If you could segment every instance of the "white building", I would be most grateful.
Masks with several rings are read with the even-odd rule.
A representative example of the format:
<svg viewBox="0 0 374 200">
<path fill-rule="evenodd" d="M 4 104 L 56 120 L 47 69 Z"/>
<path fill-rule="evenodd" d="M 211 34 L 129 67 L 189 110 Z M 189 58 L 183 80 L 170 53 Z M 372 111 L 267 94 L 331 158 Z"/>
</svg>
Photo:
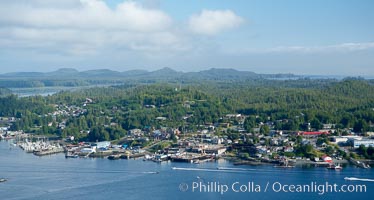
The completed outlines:
<svg viewBox="0 0 374 200">
<path fill-rule="evenodd" d="M 346 143 L 347 142 L 349 138 L 345 137 L 333 137 L 332 140 L 333 143 L 337 144 Z"/>
<path fill-rule="evenodd" d="M 107 149 L 111 146 L 111 142 L 107 141 L 101 141 L 103 142 L 98 142 L 93 145 L 94 146 L 96 146 L 96 149 Z"/>
<path fill-rule="evenodd" d="M 134 136 L 139 136 L 137 137 L 141 136 L 145 135 L 144 134 L 142 130 L 140 129 L 131 129 L 130 131 L 129 129 L 129 133 L 128 131 L 129 135 Z"/>
<path fill-rule="evenodd" d="M 216 148 L 211 148 L 205 149 L 205 153 L 210 154 L 220 155 L 226 152 L 227 149 L 224 147 L 218 147 Z"/>
<path fill-rule="evenodd" d="M 353 143 L 354 148 L 359 148 L 360 145 L 364 145 L 366 147 L 370 147 L 368 146 L 374 147 L 374 139 L 365 139 L 361 140 L 354 140 Z"/>
<path fill-rule="evenodd" d="M 366 133 L 369 137 L 373 137 L 374 136 L 374 132 L 368 132 Z"/>
<path fill-rule="evenodd" d="M 212 139 L 212 143 L 215 144 L 222 144 L 224 142 L 223 138 L 215 137 Z"/>
<path fill-rule="evenodd" d="M 81 148 L 81 153 L 92 153 L 96 152 L 94 148 L 83 148 L 82 150 Z"/>
</svg>

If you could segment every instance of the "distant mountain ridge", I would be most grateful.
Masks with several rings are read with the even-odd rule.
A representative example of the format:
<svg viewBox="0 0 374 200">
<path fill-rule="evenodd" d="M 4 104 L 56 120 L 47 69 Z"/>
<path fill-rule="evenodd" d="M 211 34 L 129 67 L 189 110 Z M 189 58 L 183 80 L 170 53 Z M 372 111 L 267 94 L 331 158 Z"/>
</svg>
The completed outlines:
<svg viewBox="0 0 374 200">
<path fill-rule="evenodd" d="M 281 78 L 292 79 L 300 77 L 292 74 L 259 74 L 248 71 L 239 71 L 235 69 L 214 68 L 197 72 L 185 72 L 177 71 L 170 68 L 166 67 L 154 71 L 138 70 L 132 70 L 121 72 L 115 71 L 108 69 L 97 69 L 93 70 L 79 71 L 73 68 L 63 68 L 50 72 L 17 72 L 0 74 L 0 87 L 13 88 L 53 87 L 58 86 L 66 86 L 70 87 L 109 84 L 120 84 L 132 82 L 133 83 L 146 83 L 165 82 L 176 83 L 174 82 L 191 83 L 205 81 L 239 81 Z"/>
<path fill-rule="evenodd" d="M 226 79 L 231 78 L 261 78 L 282 76 L 283 77 L 297 77 L 293 74 L 259 74 L 249 71 L 239 71 L 235 69 L 229 68 L 212 68 L 207 70 L 203 70 L 198 72 L 181 72 L 167 67 L 153 71 L 139 70 L 132 70 L 120 72 L 107 69 L 99 69 L 93 70 L 79 71 L 73 68 L 61 68 L 55 71 L 51 72 L 14 72 L 10 73 L 0 74 L 0 78 L 4 78 L 11 77 L 16 78 L 20 77 L 25 78 L 46 78 L 50 77 L 61 78 L 82 78 L 99 77 L 103 78 L 116 77 L 118 78 L 123 77 L 156 77 L 172 77 L 189 78 L 193 77 L 198 78 L 216 79 L 222 78 Z"/>
</svg>

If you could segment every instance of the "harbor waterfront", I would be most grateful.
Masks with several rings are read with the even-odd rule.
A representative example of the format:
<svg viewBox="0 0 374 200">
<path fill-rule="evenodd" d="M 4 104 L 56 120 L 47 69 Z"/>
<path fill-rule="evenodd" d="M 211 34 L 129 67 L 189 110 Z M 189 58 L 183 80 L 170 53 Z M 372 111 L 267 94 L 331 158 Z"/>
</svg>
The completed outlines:
<svg viewBox="0 0 374 200">
<path fill-rule="evenodd" d="M 61 153 L 40 157 L 26 153 L 18 147 L 13 146 L 10 141 L 0 141 L 0 177 L 6 180 L 0 184 L 1 199 L 111 199 L 115 198 L 132 199 L 253 199 L 277 199 L 281 198 L 294 199 L 347 199 L 371 197 L 374 193 L 374 170 L 360 168 L 348 165 L 342 170 L 329 170 L 324 167 L 300 168 L 275 168 L 271 165 L 251 166 L 235 166 L 230 162 L 223 159 L 213 162 L 202 163 L 198 165 L 191 163 L 163 162 L 145 162 L 141 159 L 131 160 L 113 160 L 98 158 L 65 159 L 65 155 Z"/>
<path fill-rule="evenodd" d="M 303 1 L 288 0 L 214 1 L 118 0 L 0 0 L 0 200 L 226 200 L 300 200 L 324 199 L 329 200 L 365 200 L 374 198 L 374 11 L 374 0 L 351 1 L 325 0 Z"/>
</svg>

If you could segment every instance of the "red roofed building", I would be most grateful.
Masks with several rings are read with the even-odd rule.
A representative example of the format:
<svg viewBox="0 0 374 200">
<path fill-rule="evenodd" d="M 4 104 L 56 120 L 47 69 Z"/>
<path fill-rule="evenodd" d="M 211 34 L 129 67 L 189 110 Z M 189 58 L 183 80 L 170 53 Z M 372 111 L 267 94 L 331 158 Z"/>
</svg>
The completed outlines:
<svg viewBox="0 0 374 200">
<path fill-rule="evenodd" d="M 311 132 L 298 132 L 298 135 L 314 136 L 323 135 L 321 134 L 326 134 L 326 135 L 331 133 L 327 132 L 323 132 L 317 131 L 313 131 Z"/>
<path fill-rule="evenodd" d="M 326 162 L 331 163 L 332 162 L 332 158 L 328 156 L 324 155 L 325 156 L 322 156 L 323 161 Z"/>
</svg>

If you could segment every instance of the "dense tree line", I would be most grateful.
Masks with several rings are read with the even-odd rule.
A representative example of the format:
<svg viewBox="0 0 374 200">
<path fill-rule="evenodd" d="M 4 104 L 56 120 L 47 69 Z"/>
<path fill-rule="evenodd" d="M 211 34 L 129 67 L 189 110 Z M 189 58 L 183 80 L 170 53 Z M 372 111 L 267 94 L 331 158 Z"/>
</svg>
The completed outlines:
<svg viewBox="0 0 374 200">
<path fill-rule="evenodd" d="M 11 90 L 7 89 L 9 88 L 0 87 L 0 97 L 8 96 L 8 95 L 12 94 Z"/>
<path fill-rule="evenodd" d="M 357 150 L 358 153 L 367 159 L 374 159 L 374 147 L 365 147 L 364 145 L 360 145 L 360 146 Z"/>
<path fill-rule="evenodd" d="M 356 132 L 362 132 L 373 130 L 374 114 L 374 87 L 371 82 L 358 79 L 348 79 L 340 81 L 312 80 L 307 79 L 280 81 L 259 79 L 258 83 L 252 80 L 244 81 L 211 81 L 189 84 L 177 84 L 165 83 L 145 84 L 129 83 L 119 86 L 91 88 L 73 92 L 62 92 L 46 97 L 35 96 L 22 98 L 12 95 L 0 98 L 0 116 L 12 116 L 18 118 L 11 128 L 17 130 L 21 129 L 46 134 L 56 134 L 62 136 L 73 135 L 80 139 L 93 141 L 98 140 L 117 139 L 125 135 L 128 129 L 149 127 L 158 128 L 165 126 L 178 128 L 182 131 L 189 130 L 196 130 L 199 125 L 227 122 L 237 124 L 238 122 L 222 118 L 227 114 L 238 113 L 248 116 L 244 123 L 244 128 L 249 132 L 256 128 L 265 133 L 269 132 L 270 126 L 259 126 L 260 123 L 272 122 L 275 129 L 296 131 L 298 130 L 321 129 L 323 124 L 336 124 L 336 129 L 352 128 Z M 78 116 L 53 116 L 49 115 L 60 105 L 85 107 L 86 113 Z M 58 125 L 63 121 L 67 126 L 62 130 Z M 93 101 L 85 105 L 87 98 Z"/>
</svg>

